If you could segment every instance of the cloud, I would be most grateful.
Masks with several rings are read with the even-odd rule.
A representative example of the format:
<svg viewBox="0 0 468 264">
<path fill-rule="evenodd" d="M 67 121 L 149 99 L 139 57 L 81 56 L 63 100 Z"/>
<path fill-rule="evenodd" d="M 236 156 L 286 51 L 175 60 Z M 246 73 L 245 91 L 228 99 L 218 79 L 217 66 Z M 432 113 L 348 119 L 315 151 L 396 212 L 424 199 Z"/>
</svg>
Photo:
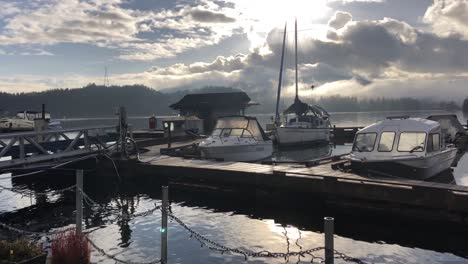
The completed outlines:
<svg viewBox="0 0 468 264">
<path fill-rule="evenodd" d="M 121 54 L 116 57 L 125 60 L 151 60 L 162 58 L 172 57 L 192 49 L 215 44 L 233 35 L 239 26 L 229 22 L 235 21 L 229 14 L 234 14 L 230 7 L 222 7 L 210 1 L 200 1 L 193 6 L 173 4 L 172 9 L 140 10 L 122 7 L 123 0 L 84 1 L 80 0 L 46 0 L 39 6 L 21 6 L 21 10 L 10 7 L 12 11 L 8 11 L 9 19 L 2 21 L 6 24 L 0 30 L 0 45 L 53 45 L 61 43 L 84 43 L 117 50 Z"/>
<path fill-rule="evenodd" d="M 423 21 L 431 25 L 435 33 L 441 36 L 449 36 L 454 34 L 461 35 L 463 38 L 468 39 L 468 0 L 435 0 L 434 2 L 426 11 L 423 18 Z"/>
<path fill-rule="evenodd" d="M 394 96 L 401 92 L 401 95 L 425 95 L 424 86 L 430 95 L 441 94 L 441 89 L 432 84 L 429 80 L 435 80 L 434 84 L 443 85 L 451 84 L 454 97 L 461 96 L 463 83 L 468 77 L 468 41 L 456 36 L 443 37 L 417 29 L 404 22 L 388 18 L 380 20 L 352 21 L 346 15 L 345 23 L 333 30 L 336 34 L 333 40 L 323 40 L 311 37 L 301 37 L 299 45 L 299 83 L 305 92 L 309 91 L 308 87 L 313 84 L 320 87 L 313 91 L 327 90 L 330 94 L 335 86 L 338 93 L 349 84 L 349 89 L 375 96 L 383 95 Z M 183 86 L 198 86 L 223 84 L 244 89 L 251 92 L 273 91 L 277 85 L 281 46 L 281 34 L 276 34 L 282 29 L 275 29 L 269 33 L 265 46 L 270 52 L 262 52 L 258 49 L 252 51 L 248 54 L 241 54 L 226 57 L 220 56 L 211 62 L 200 62 L 188 64 L 179 63 L 166 67 L 154 67 L 137 77 L 147 80 L 149 85 L 159 88 L 167 88 Z M 294 70 L 290 58 L 286 65 L 286 72 L 283 85 L 288 94 L 294 90 Z M 391 85 L 403 85 L 397 89 Z M 191 85 L 190 80 L 195 80 Z M 450 80 L 461 80 L 455 82 Z"/>
<path fill-rule="evenodd" d="M 229 17 L 222 13 L 213 12 L 208 10 L 193 9 L 193 10 L 188 11 L 188 13 L 195 21 L 207 23 L 231 23 L 236 21 L 236 19 L 231 17 Z"/>
<path fill-rule="evenodd" d="M 334 16 L 329 20 L 328 25 L 328 26 L 333 28 L 336 30 L 340 29 L 346 25 L 346 23 L 347 23 L 352 20 L 352 16 L 351 14 L 346 12 L 342 12 L 338 11 L 339 12 L 335 12 Z"/>
</svg>

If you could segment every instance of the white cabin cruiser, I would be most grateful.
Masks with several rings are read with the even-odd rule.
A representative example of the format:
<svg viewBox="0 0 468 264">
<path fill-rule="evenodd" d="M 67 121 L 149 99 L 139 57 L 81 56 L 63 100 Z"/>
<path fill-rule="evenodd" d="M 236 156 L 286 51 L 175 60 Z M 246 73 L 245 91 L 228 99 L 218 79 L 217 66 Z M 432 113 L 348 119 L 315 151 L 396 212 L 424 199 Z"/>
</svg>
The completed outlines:
<svg viewBox="0 0 468 264">
<path fill-rule="evenodd" d="M 35 129 L 35 125 L 34 120 L 43 118 L 42 112 L 30 111 L 23 111 L 17 112 L 16 116 L 12 117 L 6 117 L 0 118 L 0 132 L 13 132 L 32 131 Z M 56 120 L 50 120 L 50 113 L 44 112 L 44 117 L 48 122 L 48 129 L 62 129 L 60 121 Z"/>
<path fill-rule="evenodd" d="M 295 83 L 296 93 L 294 103 L 289 108 L 284 111 L 284 115 L 295 114 L 295 117 L 283 124 L 280 123 L 279 110 L 279 104 L 281 93 L 282 74 L 283 70 L 284 52 L 286 33 L 286 25 L 283 38 L 283 45 L 277 96 L 274 135 L 274 139 L 278 146 L 302 146 L 308 144 L 327 143 L 330 141 L 331 127 L 328 113 L 322 108 L 318 106 L 312 106 L 301 101 L 298 95 L 298 77 L 297 42 L 297 20 L 295 26 Z"/>
<path fill-rule="evenodd" d="M 229 117 L 223 117 L 218 119 L 215 127 L 211 135 L 200 143 L 199 148 L 203 158 L 220 159 L 227 161 L 257 161 L 265 159 L 271 156 L 273 152 L 273 147 L 272 142 L 265 134 L 255 117 L 239 116 L 233 116 Z"/>
<path fill-rule="evenodd" d="M 450 168 L 450 167 L 456 156 L 457 150 L 453 145 L 444 145 L 441 128 L 438 122 L 420 118 L 398 117 L 390 117 L 385 120 L 376 123 L 366 127 L 358 132 L 355 137 L 352 151 L 349 158 L 351 162 L 351 168 L 359 172 L 365 172 L 391 176 L 402 177 L 416 179 L 425 179 L 430 178 Z"/>
<path fill-rule="evenodd" d="M 34 130 L 34 120 L 42 117 L 42 112 L 30 111 L 20 111 L 22 112 L 17 112 L 16 116 L 11 118 L 5 117 L 0 119 L 0 132 L 4 132 L 31 131 Z M 50 120 L 50 114 L 45 112 L 45 118 Z"/>
</svg>

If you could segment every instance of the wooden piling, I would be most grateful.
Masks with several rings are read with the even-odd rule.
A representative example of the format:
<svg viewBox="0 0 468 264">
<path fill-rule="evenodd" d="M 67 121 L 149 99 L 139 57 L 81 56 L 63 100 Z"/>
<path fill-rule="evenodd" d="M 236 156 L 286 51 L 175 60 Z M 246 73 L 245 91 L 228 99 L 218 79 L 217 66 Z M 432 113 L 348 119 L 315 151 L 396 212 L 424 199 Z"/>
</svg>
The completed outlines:
<svg viewBox="0 0 468 264">
<path fill-rule="evenodd" d="M 334 218 L 332 217 L 324 217 L 324 227 L 325 247 L 325 263 L 328 264 L 333 264 L 334 262 L 334 241 L 333 237 L 334 233 Z"/>
<path fill-rule="evenodd" d="M 83 171 L 84 170 L 80 169 L 76 171 L 76 232 L 77 234 L 81 234 L 82 230 L 83 208 L 83 196 L 82 192 L 83 188 Z"/>
<path fill-rule="evenodd" d="M 162 208 L 161 229 L 161 263 L 166 264 L 167 264 L 167 255 L 168 247 L 167 243 L 168 233 L 167 225 L 168 221 L 168 212 L 167 212 L 169 204 L 168 191 L 168 186 L 162 186 Z"/>
</svg>

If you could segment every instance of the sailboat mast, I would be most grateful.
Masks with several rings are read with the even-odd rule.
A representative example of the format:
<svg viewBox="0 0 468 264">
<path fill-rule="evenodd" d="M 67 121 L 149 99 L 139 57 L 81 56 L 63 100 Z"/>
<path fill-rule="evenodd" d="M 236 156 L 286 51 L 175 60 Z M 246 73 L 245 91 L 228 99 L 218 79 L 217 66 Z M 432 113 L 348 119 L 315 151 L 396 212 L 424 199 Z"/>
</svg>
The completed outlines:
<svg viewBox="0 0 468 264">
<path fill-rule="evenodd" d="M 298 99 L 298 65 L 297 48 L 297 17 L 295 20 L 295 81 L 296 95 L 296 99 Z"/>
<path fill-rule="evenodd" d="M 279 125 L 280 116 L 279 113 L 279 105 L 281 94 L 282 75 L 283 71 L 283 67 L 285 50 L 286 32 L 287 23 L 285 23 L 283 39 L 282 53 L 281 58 L 280 68 L 278 85 L 277 96 L 276 108 L 275 123 L 277 125 Z"/>
</svg>

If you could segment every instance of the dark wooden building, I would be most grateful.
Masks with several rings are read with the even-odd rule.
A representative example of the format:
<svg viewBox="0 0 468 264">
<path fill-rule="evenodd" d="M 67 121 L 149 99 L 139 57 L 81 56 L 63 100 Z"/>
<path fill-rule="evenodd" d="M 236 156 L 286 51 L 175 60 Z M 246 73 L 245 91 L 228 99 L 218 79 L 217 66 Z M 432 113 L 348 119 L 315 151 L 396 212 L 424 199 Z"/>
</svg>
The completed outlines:
<svg viewBox="0 0 468 264">
<path fill-rule="evenodd" d="M 181 115 L 188 116 L 196 116 L 204 120 L 204 128 L 205 132 L 211 132 L 218 117 L 233 115 L 244 115 L 246 107 L 253 105 L 258 105 L 258 103 L 251 101 L 250 97 L 244 92 L 229 92 L 227 93 L 214 93 L 192 94 L 185 95 L 179 102 L 170 105 L 171 108 L 179 111 Z"/>
</svg>

